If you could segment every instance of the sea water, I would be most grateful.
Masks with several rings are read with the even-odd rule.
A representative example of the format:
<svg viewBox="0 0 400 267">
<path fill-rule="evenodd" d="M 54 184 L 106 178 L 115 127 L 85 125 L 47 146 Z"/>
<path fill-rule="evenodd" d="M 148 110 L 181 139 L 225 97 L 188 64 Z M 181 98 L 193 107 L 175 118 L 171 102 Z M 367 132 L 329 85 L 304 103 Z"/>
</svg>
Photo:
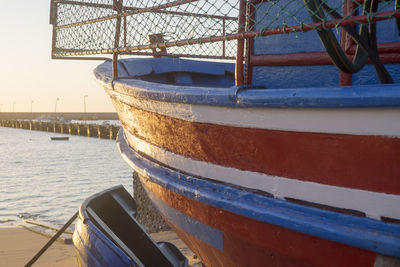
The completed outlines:
<svg viewBox="0 0 400 267">
<path fill-rule="evenodd" d="M 119 153 L 115 140 L 111 140 L 77 136 L 69 136 L 69 141 L 51 141 L 51 136 L 68 136 L 55 133 L 0 127 L 0 225 L 14 225 L 20 223 L 24 219 L 39 221 L 56 227 L 64 224 L 78 209 L 83 200 L 93 194 L 113 186 L 121 184 L 132 194 L 132 169 L 124 162 Z"/>
</svg>

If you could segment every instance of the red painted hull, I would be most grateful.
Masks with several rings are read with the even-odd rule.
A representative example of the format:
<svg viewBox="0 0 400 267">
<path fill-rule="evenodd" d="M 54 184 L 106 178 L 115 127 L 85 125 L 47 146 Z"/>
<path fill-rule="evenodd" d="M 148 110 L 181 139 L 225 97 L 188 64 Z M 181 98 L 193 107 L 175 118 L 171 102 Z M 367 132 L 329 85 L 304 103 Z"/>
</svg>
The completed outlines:
<svg viewBox="0 0 400 267">
<path fill-rule="evenodd" d="M 211 124 L 186 121 L 135 108 L 114 100 L 114 105 L 120 115 L 120 119 L 124 126 L 129 132 L 150 143 L 182 156 L 223 166 L 239 169 L 330 185 L 366 190 L 391 194 L 400 194 L 400 183 L 392 177 L 400 177 L 400 138 L 394 138 L 379 136 L 368 136 L 336 134 L 293 132 L 250 128 L 244 128 Z"/>
<path fill-rule="evenodd" d="M 156 197 L 171 207 L 201 222 L 223 231 L 223 251 L 218 250 L 184 231 L 167 221 L 179 236 L 201 259 L 206 266 L 333 266 L 373 266 L 376 258 L 376 253 L 304 234 L 244 217 L 194 200 L 168 190 L 159 185 L 142 178 L 143 185 Z"/>
<path fill-rule="evenodd" d="M 159 161 L 170 168 L 170 159 L 191 164 L 200 164 L 192 170 L 199 172 L 195 174 L 176 166 L 171 167 L 198 177 L 227 182 L 227 188 L 231 184 L 241 186 L 241 181 L 249 181 L 249 185 L 259 182 L 264 183 L 269 179 L 280 184 L 274 190 L 281 190 L 285 185 L 297 195 L 296 188 L 290 186 L 292 181 L 306 184 L 308 191 L 316 197 L 314 202 L 286 195 L 271 195 L 276 198 L 293 201 L 310 206 L 364 217 L 369 216 L 368 211 L 346 208 L 353 201 L 352 194 L 362 192 L 356 197 L 359 204 L 370 196 L 378 198 L 381 206 L 387 203 L 395 204 L 400 193 L 400 185 L 394 177 L 400 176 L 400 165 L 397 161 L 400 157 L 400 138 L 386 136 L 286 131 L 264 128 L 238 127 L 221 124 L 200 122 L 182 119 L 151 111 L 141 109 L 112 97 L 113 102 L 128 136 L 126 139 L 130 146 L 151 158 L 161 153 L 160 158 L 155 158 L 155 162 Z M 188 217 L 184 220 L 195 220 L 218 231 L 222 234 L 221 248 L 203 240 L 174 221 L 159 208 L 168 223 L 180 237 L 207 266 L 289 266 L 374 266 L 378 255 L 376 250 L 360 245 L 355 246 L 334 238 L 334 231 L 327 230 L 329 238 L 315 234 L 307 234 L 305 229 L 297 231 L 292 228 L 252 218 L 250 210 L 245 216 L 187 196 L 142 176 L 141 180 L 150 196 L 159 200 L 153 203 L 163 203 Z M 202 166 L 215 168 L 214 177 L 202 175 Z M 325 191 L 331 194 L 325 198 L 343 206 L 327 205 L 323 196 Z M 344 192 L 346 200 L 339 202 L 334 199 Z M 229 172 L 238 175 L 230 182 Z M 257 192 L 267 195 L 271 192 L 263 189 Z M 218 180 L 219 176 L 223 176 L 228 172 L 228 178 Z M 373 216 L 380 218 L 386 218 L 379 213 Z M 341 194 L 335 195 L 332 190 L 336 190 Z M 309 216 L 306 220 L 313 218 L 312 211 Z M 247 187 L 257 191 L 257 187 Z M 252 176 L 251 172 L 261 176 Z M 393 211 L 385 210 L 386 214 Z M 242 189 L 247 193 L 249 189 Z"/>
</svg>

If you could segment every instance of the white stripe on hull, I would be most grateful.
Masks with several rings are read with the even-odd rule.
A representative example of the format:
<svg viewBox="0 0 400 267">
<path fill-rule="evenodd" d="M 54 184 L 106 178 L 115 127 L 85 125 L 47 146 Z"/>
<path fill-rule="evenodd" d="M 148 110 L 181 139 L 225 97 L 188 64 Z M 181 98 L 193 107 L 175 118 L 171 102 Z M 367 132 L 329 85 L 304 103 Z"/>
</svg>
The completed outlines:
<svg viewBox="0 0 400 267">
<path fill-rule="evenodd" d="M 129 144 L 137 150 L 166 165 L 197 176 L 206 177 L 218 181 L 232 184 L 251 189 L 259 190 L 273 194 L 277 199 L 292 198 L 339 208 L 355 210 L 363 212 L 369 217 L 374 218 L 387 217 L 400 219 L 400 195 L 395 195 L 348 188 L 303 181 L 253 172 L 240 170 L 195 160 L 178 155 L 156 146 L 136 137 L 125 130 L 124 132 Z"/>
<path fill-rule="evenodd" d="M 338 108 L 334 109 L 308 108 L 301 109 L 277 108 L 236 108 L 213 106 L 195 105 L 148 100 L 149 99 L 139 99 L 126 95 L 121 95 L 113 91 L 107 90 L 110 95 L 116 97 L 119 101 L 139 109 L 145 110 L 172 117 L 188 121 L 214 124 L 248 128 L 254 128 L 276 130 L 306 132 L 362 135 L 372 135 L 379 136 L 400 137 L 400 108 L 350 108 L 342 109 Z"/>
</svg>

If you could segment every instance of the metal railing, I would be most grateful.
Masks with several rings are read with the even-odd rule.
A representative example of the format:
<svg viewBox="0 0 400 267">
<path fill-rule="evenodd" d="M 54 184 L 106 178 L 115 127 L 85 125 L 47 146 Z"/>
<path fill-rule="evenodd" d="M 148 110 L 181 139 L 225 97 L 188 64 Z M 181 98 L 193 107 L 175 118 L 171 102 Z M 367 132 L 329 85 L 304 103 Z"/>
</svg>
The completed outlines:
<svg viewBox="0 0 400 267">
<path fill-rule="evenodd" d="M 276 56 L 251 55 L 252 39 L 264 36 L 312 31 L 327 33 L 330 29 L 337 30 L 342 27 L 346 32 L 356 24 L 365 25 L 371 29 L 377 21 L 394 19 L 400 30 L 400 4 L 393 0 L 349 0 L 344 2 L 336 0 L 179 0 L 173 1 L 163 0 L 51 0 L 50 22 L 53 26 L 52 57 L 59 59 L 87 56 L 83 59 L 105 59 L 101 57 L 92 57 L 101 54 L 113 54 L 115 73 L 116 76 L 116 60 L 119 55 L 139 55 L 226 59 L 236 59 L 236 84 L 248 83 L 251 64 L 264 65 L 269 63 L 280 64 Z M 330 59 L 325 59 L 325 54 L 311 53 L 312 61 L 331 64 Z M 384 44 L 386 51 L 398 53 L 399 45 Z M 295 54 L 292 61 L 296 64 L 303 61 L 304 55 Z M 342 47 L 351 58 L 354 48 L 344 47 L 345 43 Z M 355 39 L 348 34 L 342 38 Z M 245 71 L 243 71 L 243 62 L 245 62 Z M 343 72 L 352 72 L 350 68 Z M 367 5 L 375 7 L 368 9 Z"/>
<path fill-rule="evenodd" d="M 119 0 L 107 1 L 71 1 L 53 0 L 51 4 L 51 11 L 50 20 L 53 25 L 53 47 L 52 55 L 56 58 L 62 57 L 118 53 L 122 54 L 153 55 L 157 52 L 158 57 L 164 55 L 175 56 L 234 59 L 236 52 L 236 44 L 222 39 L 220 45 L 201 46 L 201 41 L 196 43 L 196 47 L 191 46 L 179 49 L 179 47 L 192 44 L 191 40 L 200 37 L 208 38 L 217 35 L 223 36 L 236 32 L 237 26 L 237 9 L 231 7 L 226 15 L 214 8 L 213 14 L 193 10 L 193 2 L 202 2 L 198 0 L 182 0 L 170 2 L 162 1 L 153 1 L 154 5 L 148 6 L 144 3 L 137 1 L 123 1 Z M 156 42 L 150 43 L 149 39 L 155 35 L 159 36 Z M 168 53 L 157 50 L 169 46 Z"/>
</svg>

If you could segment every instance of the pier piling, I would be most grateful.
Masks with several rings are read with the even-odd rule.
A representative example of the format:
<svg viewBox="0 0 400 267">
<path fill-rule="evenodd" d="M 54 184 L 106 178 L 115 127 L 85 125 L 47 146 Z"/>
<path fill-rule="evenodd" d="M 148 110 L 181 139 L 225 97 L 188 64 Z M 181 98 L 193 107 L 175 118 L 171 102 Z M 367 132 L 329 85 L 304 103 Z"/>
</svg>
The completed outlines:
<svg viewBox="0 0 400 267">
<path fill-rule="evenodd" d="M 17 120 L 0 120 L 0 127 L 7 127 L 25 129 L 30 130 L 43 131 L 73 135 L 80 135 L 90 137 L 100 138 L 105 139 L 115 139 L 120 128 L 120 126 L 112 125 L 83 124 L 75 123 L 48 122 L 39 121 Z"/>
</svg>

